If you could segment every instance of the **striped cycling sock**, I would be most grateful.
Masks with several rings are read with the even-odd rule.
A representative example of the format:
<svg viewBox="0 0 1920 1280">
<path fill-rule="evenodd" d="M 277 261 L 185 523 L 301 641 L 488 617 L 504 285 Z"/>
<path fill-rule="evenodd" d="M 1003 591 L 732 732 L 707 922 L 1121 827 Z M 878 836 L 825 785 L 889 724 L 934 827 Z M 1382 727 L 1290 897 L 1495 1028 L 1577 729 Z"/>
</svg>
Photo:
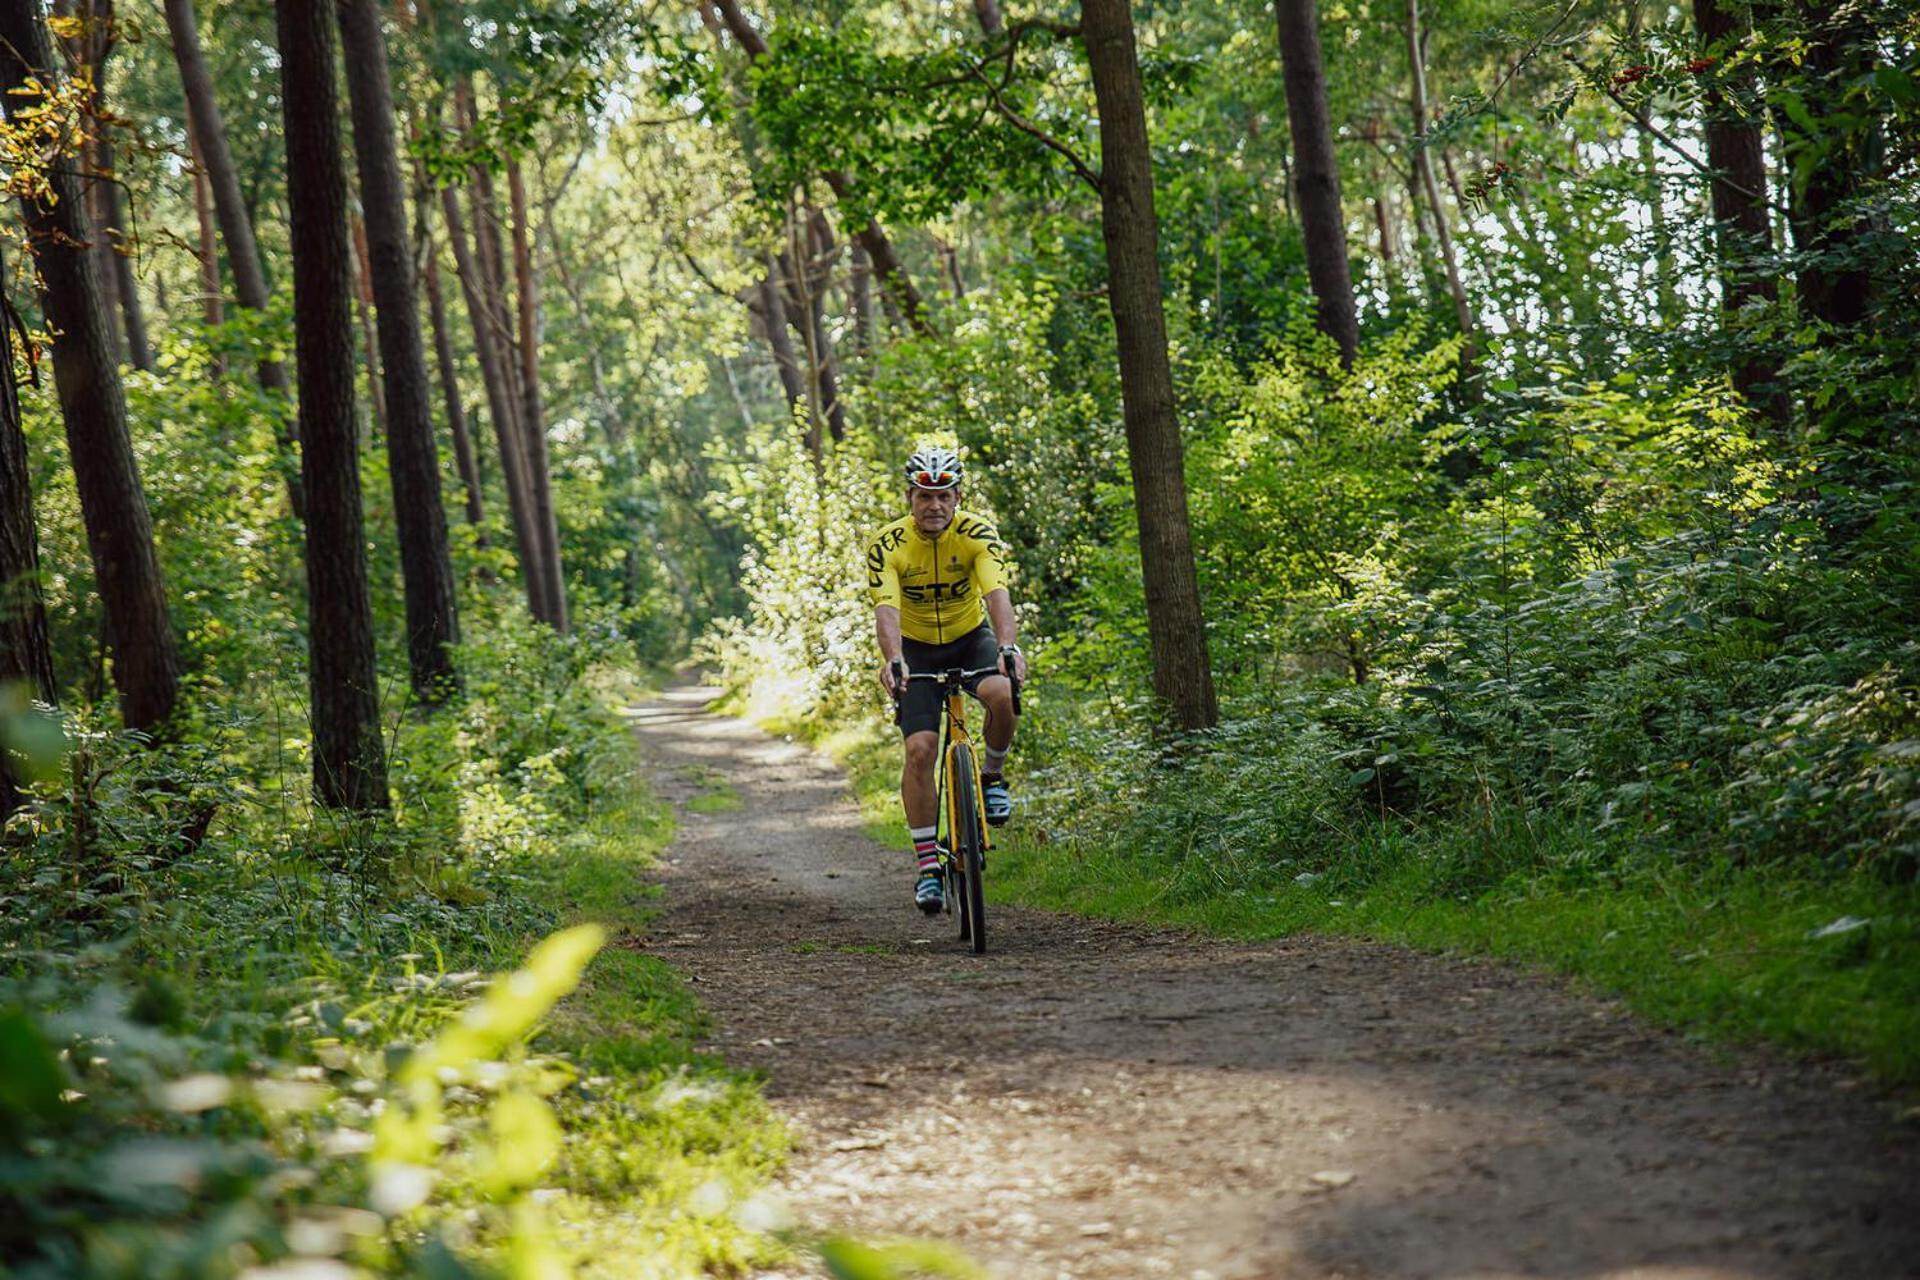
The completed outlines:
<svg viewBox="0 0 1920 1280">
<path fill-rule="evenodd" d="M 909 832 L 919 871 L 923 875 L 938 874 L 939 862 L 936 847 L 936 825 L 920 828 L 910 828 Z"/>
<path fill-rule="evenodd" d="M 1010 743 L 1008 748 L 995 749 L 990 746 L 985 747 L 983 754 L 982 767 L 982 773 L 990 777 L 997 777 L 1002 774 L 1005 761 L 1010 749 Z"/>
</svg>

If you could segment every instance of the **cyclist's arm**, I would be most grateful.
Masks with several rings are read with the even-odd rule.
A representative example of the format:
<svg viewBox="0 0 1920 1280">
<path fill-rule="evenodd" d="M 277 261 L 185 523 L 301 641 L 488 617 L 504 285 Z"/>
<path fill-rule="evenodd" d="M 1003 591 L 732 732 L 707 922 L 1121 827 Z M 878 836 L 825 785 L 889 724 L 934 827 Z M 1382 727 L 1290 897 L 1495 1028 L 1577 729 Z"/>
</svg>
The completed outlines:
<svg viewBox="0 0 1920 1280">
<path fill-rule="evenodd" d="M 882 604 L 875 607 L 875 628 L 876 638 L 884 663 L 890 663 L 902 656 L 900 612 L 896 606 Z"/>
<path fill-rule="evenodd" d="M 995 636 L 1001 646 L 1017 645 L 1017 620 L 1008 589 L 1003 586 L 987 592 L 984 601 Z M 1013 674 L 1024 681 L 1026 677 L 1026 662 L 1023 654 L 1014 654 L 1015 669 Z"/>
</svg>

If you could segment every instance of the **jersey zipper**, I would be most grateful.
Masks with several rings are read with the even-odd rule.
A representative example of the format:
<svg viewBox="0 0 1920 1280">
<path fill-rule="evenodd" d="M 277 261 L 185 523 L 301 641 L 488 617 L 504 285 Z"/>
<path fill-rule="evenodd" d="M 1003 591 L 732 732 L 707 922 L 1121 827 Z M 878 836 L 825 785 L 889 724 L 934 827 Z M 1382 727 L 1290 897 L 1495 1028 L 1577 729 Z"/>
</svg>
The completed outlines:
<svg viewBox="0 0 1920 1280">
<path fill-rule="evenodd" d="M 934 597 L 936 630 L 939 643 L 944 644 L 944 625 L 941 601 L 938 550 L 940 535 L 936 534 L 932 548 Z"/>
</svg>

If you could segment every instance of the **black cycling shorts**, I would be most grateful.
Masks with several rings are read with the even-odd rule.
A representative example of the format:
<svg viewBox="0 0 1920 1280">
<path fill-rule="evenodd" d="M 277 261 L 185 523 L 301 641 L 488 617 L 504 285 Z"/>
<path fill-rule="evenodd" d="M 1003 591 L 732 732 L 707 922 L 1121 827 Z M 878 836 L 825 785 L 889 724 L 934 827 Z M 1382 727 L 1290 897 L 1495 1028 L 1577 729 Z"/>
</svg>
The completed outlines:
<svg viewBox="0 0 1920 1280">
<path fill-rule="evenodd" d="M 973 631 L 958 639 L 941 645 L 926 644 L 907 637 L 902 638 L 902 654 L 911 674 L 942 673 L 950 669 L 975 670 L 996 667 L 1000 647 L 990 624 L 984 623 Z M 943 699 L 941 685 L 933 681 L 911 680 L 900 704 L 897 721 L 904 735 L 938 730 Z M 968 678 L 965 688 L 972 694 L 986 674 Z"/>
</svg>

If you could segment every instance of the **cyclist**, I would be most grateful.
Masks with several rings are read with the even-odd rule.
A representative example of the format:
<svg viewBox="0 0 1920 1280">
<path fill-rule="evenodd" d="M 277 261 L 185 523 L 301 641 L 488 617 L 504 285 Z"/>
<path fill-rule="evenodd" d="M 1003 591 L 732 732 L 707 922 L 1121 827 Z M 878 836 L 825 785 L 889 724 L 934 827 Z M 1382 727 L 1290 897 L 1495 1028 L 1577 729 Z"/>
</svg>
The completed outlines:
<svg viewBox="0 0 1920 1280">
<path fill-rule="evenodd" d="M 956 453 L 946 448 L 921 448 L 905 464 L 907 515 L 886 526 L 868 543 L 865 558 L 877 640 L 883 661 L 878 678 L 889 695 L 901 698 L 899 721 L 906 749 L 900 792 L 917 866 L 915 903 L 929 915 L 944 907 L 939 868 L 935 777 L 942 695 L 933 681 L 903 682 L 908 672 L 995 668 L 1001 673 L 970 678 L 967 690 L 987 708 L 982 765 L 982 797 L 988 823 L 998 826 L 1011 817 L 1012 801 L 1003 772 L 1016 721 L 1009 675 L 1025 680 L 1026 662 L 1016 643 L 1017 628 L 1003 561 L 1004 549 L 992 524 L 959 508 L 963 467 Z"/>
</svg>

